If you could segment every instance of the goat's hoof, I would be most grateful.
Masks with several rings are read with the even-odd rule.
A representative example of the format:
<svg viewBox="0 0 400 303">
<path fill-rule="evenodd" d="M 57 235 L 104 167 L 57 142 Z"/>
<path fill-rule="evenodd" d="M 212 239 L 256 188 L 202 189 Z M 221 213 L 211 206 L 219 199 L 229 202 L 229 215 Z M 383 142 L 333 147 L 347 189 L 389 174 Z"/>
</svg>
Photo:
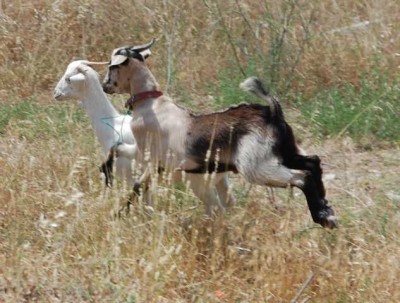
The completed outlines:
<svg viewBox="0 0 400 303">
<path fill-rule="evenodd" d="M 324 228 L 335 229 L 333 228 L 338 228 L 338 222 L 334 212 L 332 208 L 328 206 L 323 210 L 319 212 L 319 214 L 318 223 L 322 225 Z"/>
<path fill-rule="evenodd" d="M 152 206 L 148 205 L 145 205 L 144 208 L 146 214 L 151 215 L 155 214 L 155 210 Z"/>
</svg>

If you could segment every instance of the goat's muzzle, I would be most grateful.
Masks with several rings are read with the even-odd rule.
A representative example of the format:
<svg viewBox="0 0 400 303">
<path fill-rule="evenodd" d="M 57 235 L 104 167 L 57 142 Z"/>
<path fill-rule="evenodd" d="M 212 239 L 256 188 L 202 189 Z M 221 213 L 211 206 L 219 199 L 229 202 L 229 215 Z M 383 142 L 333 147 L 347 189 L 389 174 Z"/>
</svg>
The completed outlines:
<svg viewBox="0 0 400 303">
<path fill-rule="evenodd" d="M 56 90 L 55 90 L 53 94 L 53 98 L 56 100 L 61 100 L 63 97 L 63 95 L 60 91 Z"/>
<path fill-rule="evenodd" d="M 104 83 L 103 82 L 102 87 L 104 92 L 108 94 L 112 94 L 116 92 L 115 91 L 112 85 L 108 82 Z"/>
</svg>

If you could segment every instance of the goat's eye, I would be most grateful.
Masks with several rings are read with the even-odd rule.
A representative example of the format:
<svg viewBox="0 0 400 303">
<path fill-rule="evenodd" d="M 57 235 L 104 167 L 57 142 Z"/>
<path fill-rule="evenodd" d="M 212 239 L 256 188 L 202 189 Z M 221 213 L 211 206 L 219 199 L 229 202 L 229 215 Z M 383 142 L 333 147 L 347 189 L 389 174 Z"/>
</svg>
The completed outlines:
<svg viewBox="0 0 400 303">
<path fill-rule="evenodd" d="M 69 83 L 71 82 L 70 77 L 66 77 L 65 80 L 68 84 Z"/>
</svg>

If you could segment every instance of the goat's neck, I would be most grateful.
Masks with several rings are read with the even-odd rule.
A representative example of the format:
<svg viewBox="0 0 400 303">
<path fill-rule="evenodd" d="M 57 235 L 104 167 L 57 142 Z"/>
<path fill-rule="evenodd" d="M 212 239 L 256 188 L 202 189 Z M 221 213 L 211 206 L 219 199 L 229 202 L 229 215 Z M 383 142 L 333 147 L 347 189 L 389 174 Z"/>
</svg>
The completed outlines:
<svg viewBox="0 0 400 303">
<path fill-rule="evenodd" d="M 110 132 L 113 133 L 114 131 L 112 127 L 108 125 L 113 123 L 114 119 L 110 118 L 115 118 L 121 114 L 113 107 L 113 106 L 104 93 L 100 84 L 96 85 L 89 85 L 87 90 L 82 99 L 82 106 L 87 113 L 91 121 L 92 126 L 97 137 L 104 150 L 108 149 L 107 145 L 107 141 L 110 137 Z"/>
<path fill-rule="evenodd" d="M 132 96 L 139 93 L 149 91 L 153 91 L 160 90 L 160 87 L 157 81 L 154 76 L 149 69 L 144 65 L 139 66 L 141 67 L 136 67 L 131 79 L 130 84 L 130 88 L 131 94 Z"/>
<path fill-rule="evenodd" d="M 84 108 L 91 120 L 93 125 L 101 122 L 101 118 L 110 117 L 114 117 L 119 115 L 118 111 L 115 109 L 104 93 L 99 83 L 99 85 L 93 86 L 89 86 L 93 89 L 88 88 L 85 93 L 82 100 L 82 107 Z"/>
</svg>

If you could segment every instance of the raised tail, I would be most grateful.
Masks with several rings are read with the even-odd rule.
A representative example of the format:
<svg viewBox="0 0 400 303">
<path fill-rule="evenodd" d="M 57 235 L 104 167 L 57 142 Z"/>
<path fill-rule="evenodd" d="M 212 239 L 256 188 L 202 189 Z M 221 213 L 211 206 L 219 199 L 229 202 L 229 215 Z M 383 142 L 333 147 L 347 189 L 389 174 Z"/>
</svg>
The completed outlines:
<svg viewBox="0 0 400 303">
<path fill-rule="evenodd" d="M 268 102 L 271 109 L 271 117 L 274 118 L 283 119 L 283 112 L 279 101 L 273 96 L 264 88 L 263 84 L 260 79 L 254 76 L 250 77 L 245 80 L 240 84 L 240 88 L 245 91 L 253 93 L 253 94 L 262 99 Z"/>
</svg>

